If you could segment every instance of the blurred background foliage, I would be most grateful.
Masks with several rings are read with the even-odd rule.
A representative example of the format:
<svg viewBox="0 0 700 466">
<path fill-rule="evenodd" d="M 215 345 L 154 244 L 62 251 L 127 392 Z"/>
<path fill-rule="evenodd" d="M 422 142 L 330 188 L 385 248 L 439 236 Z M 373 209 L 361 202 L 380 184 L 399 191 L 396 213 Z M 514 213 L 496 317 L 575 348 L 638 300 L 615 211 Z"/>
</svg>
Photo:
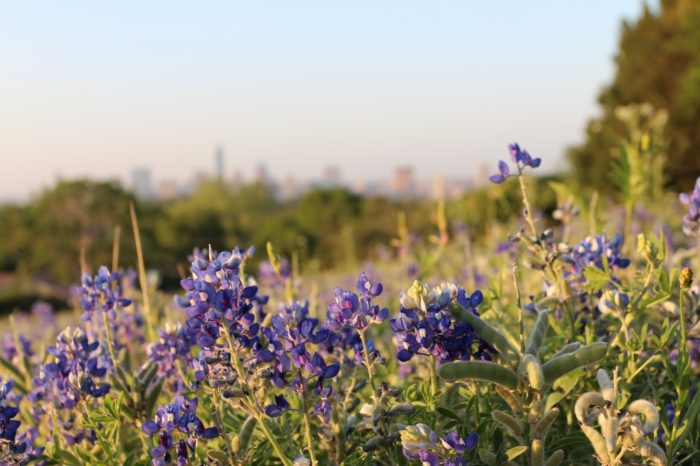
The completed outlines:
<svg viewBox="0 0 700 466">
<path fill-rule="evenodd" d="M 647 103 L 648 118 L 652 108 L 666 112 L 668 120 L 663 130 L 666 144 L 663 150 L 666 154 L 666 184 L 677 191 L 691 187 L 700 170 L 700 4 L 697 0 L 661 0 L 658 12 L 646 6 L 641 17 L 633 22 L 623 22 L 618 52 L 615 59 L 616 73 L 612 83 L 604 88 L 599 96 L 602 115 L 588 122 L 584 143 L 567 151 L 574 180 L 581 186 L 590 186 L 601 191 L 611 192 L 611 169 L 620 152 L 620 140 L 630 138 L 629 127 L 616 109 L 623 106 Z"/>
<path fill-rule="evenodd" d="M 159 270 L 164 288 L 176 287 L 193 247 L 205 248 L 210 244 L 216 249 L 254 245 L 262 253 L 255 256 L 262 260 L 266 242 L 271 241 L 279 253 L 288 257 L 295 253 L 306 271 L 325 270 L 377 256 L 397 236 L 399 214 L 403 211 L 413 241 L 419 243 L 436 231 L 436 202 L 428 200 L 396 200 L 383 197 L 360 196 L 342 188 L 312 190 L 294 201 L 280 202 L 261 184 L 236 186 L 215 180 L 202 183 L 192 196 L 160 204 L 139 201 L 117 183 L 77 180 L 61 182 L 26 205 L 4 205 L 0 210 L 0 273 L 13 274 L 18 286 L 3 287 L 0 302 L 11 294 L 13 305 L 18 294 L 32 290 L 42 295 L 53 295 L 79 280 L 82 265 L 111 264 L 115 227 L 120 226 L 120 264 L 135 264 L 135 251 L 128 206 L 135 201 L 148 268 Z M 445 204 L 449 222 L 463 224 L 475 236 L 485 233 L 487 226 L 512 218 L 517 208 L 517 188 L 514 184 L 491 186 L 471 192 Z M 544 209 L 554 209 L 556 202 L 554 193 L 546 187 L 546 180 L 532 178 L 531 182 L 537 205 Z"/>
<path fill-rule="evenodd" d="M 420 246 L 440 230 L 437 201 L 424 199 L 394 199 L 378 196 L 360 196 L 344 188 L 315 189 L 288 203 L 279 201 L 264 184 L 237 185 L 214 179 L 202 183 L 191 196 L 159 204 L 140 201 L 117 183 L 86 180 L 63 181 L 22 205 L 0 205 L 0 312 L 25 306 L 37 297 L 66 300 L 68 285 L 78 281 L 82 267 L 111 263 L 115 227 L 121 227 L 120 265 L 136 263 L 128 206 L 134 201 L 138 213 L 148 268 L 158 270 L 163 288 L 174 288 L 187 265 L 187 258 L 194 246 L 219 249 L 255 245 L 260 252 L 251 264 L 264 258 L 265 243 L 270 240 L 281 255 L 297 258 L 305 272 L 328 270 L 368 258 L 391 254 L 390 245 L 400 247 L 403 240 Z M 549 215 L 564 198 L 570 197 L 584 213 L 589 206 L 582 199 L 595 199 L 600 207 L 610 200 L 625 205 L 624 223 L 619 230 L 629 237 L 636 206 L 660 204 L 668 191 L 690 190 L 700 169 L 700 0 L 662 0 L 658 9 L 646 8 L 638 20 L 623 23 L 614 79 L 599 95 L 601 115 L 588 123 L 584 143 L 567 151 L 571 171 L 544 178 L 528 178 L 534 209 Z M 513 218 L 519 205 L 515 183 L 477 189 L 444 204 L 450 234 L 457 225 L 477 244 L 495 225 Z M 399 218 L 405 214 L 403 234 Z"/>
</svg>

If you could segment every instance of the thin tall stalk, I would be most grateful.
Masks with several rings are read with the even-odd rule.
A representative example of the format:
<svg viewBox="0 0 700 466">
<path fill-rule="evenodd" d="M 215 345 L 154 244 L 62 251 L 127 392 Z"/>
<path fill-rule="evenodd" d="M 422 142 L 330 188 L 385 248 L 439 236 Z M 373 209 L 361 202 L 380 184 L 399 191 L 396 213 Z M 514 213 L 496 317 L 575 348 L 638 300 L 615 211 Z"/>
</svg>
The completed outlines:
<svg viewBox="0 0 700 466">
<path fill-rule="evenodd" d="M 141 240 L 137 217 L 134 204 L 130 202 L 129 206 L 132 225 L 137 255 L 139 282 L 142 294 L 144 310 L 144 315 L 146 322 L 146 334 L 148 341 L 154 341 L 156 333 L 148 293 L 148 285 Z"/>
</svg>

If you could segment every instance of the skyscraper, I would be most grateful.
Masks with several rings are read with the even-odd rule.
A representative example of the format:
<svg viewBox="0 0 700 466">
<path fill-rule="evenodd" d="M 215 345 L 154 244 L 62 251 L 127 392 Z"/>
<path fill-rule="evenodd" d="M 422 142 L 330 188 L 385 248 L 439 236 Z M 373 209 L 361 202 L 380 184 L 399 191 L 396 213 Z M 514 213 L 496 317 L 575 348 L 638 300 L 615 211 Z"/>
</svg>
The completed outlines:
<svg viewBox="0 0 700 466">
<path fill-rule="evenodd" d="M 223 146 L 219 145 L 215 152 L 215 178 L 222 179 L 224 178 L 225 171 L 225 158 Z"/>
<path fill-rule="evenodd" d="M 141 167 L 143 168 L 137 168 L 132 171 L 132 188 L 135 196 L 141 199 L 153 199 L 153 192 L 151 182 L 151 174 L 150 169 Z"/>
</svg>

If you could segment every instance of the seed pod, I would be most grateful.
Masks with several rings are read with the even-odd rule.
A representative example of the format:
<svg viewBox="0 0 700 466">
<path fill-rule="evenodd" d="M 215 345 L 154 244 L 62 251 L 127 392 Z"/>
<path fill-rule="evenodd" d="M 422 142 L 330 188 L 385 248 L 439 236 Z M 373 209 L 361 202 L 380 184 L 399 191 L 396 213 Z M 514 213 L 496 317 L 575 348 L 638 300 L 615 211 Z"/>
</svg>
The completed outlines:
<svg viewBox="0 0 700 466">
<path fill-rule="evenodd" d="M 533 389 L 540 390 L 544 387 L 544 379 L 542 367 L 537 357 L 527 353 L 521 360 L 518 372 L 521 378 L 527 378 L 528 382 Z"/>
<path fill-rule="evenodd" d="M 607 417 L 602 411 L 599 415 L 598 420 L 601 430 L 602 435 L 605 440 L 607 451 L 615 457 L 619 425 L 619 421 L 617 417 Z"/>
<path fill-rule="evenodd" d="M 603 369 L 598 369 L 597 374 L 597 380 L 601 390 L 604 399 L 614 405 L 616 404 L 616 395 L 613 384 L 607 372 Z"/>
<path fill-rule="evenodd" d="M 508 363 L 513 367 L 517 367 L 519 360 L 519 353 L 509 342 L 503 334 L 480 318 L 475 316 L 469 311 L 456 313 L 459 319 L 471 325 L 477 334 L 484 340 L 493 346 Z"/>
<path fill-rule="evenodd" d="M 547 459 L 547 460 L 544 465 L 545 466 L 559 466 L 559 464 L 563 461 L 565 454 L 564 455 L 564 450 L 560 449 L 556 451 Z"/>
<path fill-rule="evenodd" d="M 581 343 L 576 341 L 568 344 L 562 347 L 552 358 L 553 359 L 554 359 L 562 355 L 572 353 L 579 349 L 582 346 Z"/>
<path fill-rule="evenodd" d="M 531 466 L 543 466 L 544 458 L 544 450 L 543 441 L 540 439 L 533 439 L 531 443 Z"/>
<path fill-rule="evenodd" d="M 595 362 L 605 357 L 607 350 L 607 345 L 604 341 L 584 346 L 577 350 L 573 353 L 565 354 L 559 357 L 552 359 L 543 365 L 544 378 L 546 383 L 550 384 L 560 377 L 578 368 Z"/>
<path fill-rule="evenodd" d="M 529 424 L 535 424 L 542 416 L 543 406 L 541 400 L 540 402 L 534 401 L 536 402 L 531 403 L 530 408 L 528 414 L 527 420 Z"/>
<path fill-rule="evenodd" d="M 363 449 L 365 452 L 369 452 L 374 450 L 388 441 L 385 437 L 374 437 L 364 444 Z"/>
<path fill-rule="evenodd" d="M 629 405 L 628 409 L 628 413 L 642 415 L 644 418 L 644 428 L 645 434 L 650 434 L 655 430 L 659 423 L 659 415 L 655 406 L 650 402 L 646 400 L 636 400 Z"/>
<path fill-rule="evenodd" d="M 610 457 L 607 450 L 605 441 L 601 434 L 593 428 L 585 424 L 581 424 L 581 429 L 588 438 L 596 453 L 599 459 L 602 464 L 610 464 Z"/>
<path fill-rule="evenodd" d="M 519 436 L 523 434 L 524 429 L 521 423 L 519 422 L 509 414 L 499 410 L 495 410 L 491 413 L 493 419 L 504 427 L 514 435 Z"/>
<path fill-rule="evenodd" d="M 509 390 L 500 385 L 495 385 L 495 390 L 500 397 L 508 404 L 511 410 L 515 414 L 520 414 L 521 410 L 520 402 L 513 393 Z"/>
<path fill-rule="evenodd" d="M 543 438 L 544 436 L 549 430 L 551 426 L 556 419 L 559 413 L 559 408 L 553 407 L 538 421 L 534 428 L 533 433 L 534 438 Z"/>
<path fill-rule="evenodd" d="M 636 448 L 640 456 L 647 458 L 653 462 L 654 466 L 665 466 L 667 463 L 667 458 L 664 452 L 658 445 L 643 438 L 640 437 L 636 439 Z"/>
<path fill-rule="evenodd" d="M 597 392 L 587 392 L 579 397 L 575 404 L 575 413 L 576 417 L 581 424 L 585 425 L 589 407 L 594 406 L 599 407 L 605 405 L 605 400 L 601 394 Z"/>
<path fill-rule="evenodd" d="M 529 337 L 528 345 L 526 349 L 526 353 L 536 356 L 543 342 L 545 336 L 549 327 L 549 323 L 548 312 L 545 310 L 540 312 Z"/>
<path fill-rule="evenodd" d="M 415 407 L 411 403 L 404 402 L 398 403 L 390 408 L 387 414 L 390 415 L 405 415 L 413 413 L 415 411 Z"/>
<path fill-rule="evenodd" d="M 495 363 L 482 361 L 460 361 L 445 364 L 439 368 L 438 372 L 441 377 L 446 380 L 458 380 L 465 379 L 480 380 L 495 383 L 510 389 L 516 389 L 518 385 L 518 379 L 516 374 L 511 370 Z"/>
<path fill-rule="evenodd" d="M 247 450 L 249 444 L 253 433 L 256 426 L 257 422 L 256 418 L 249 416 L 244 422 L 241 426 L 239 432 L 237 436 L 238 442 L 238 449 L 233 451 L 243 451 Z"/>
<path fill-rule="evenodd" d="M 240 398 L 244 397 L 245 393 L 239 388 L 232 388 L 228 389 L 224 389 L 222 392 L 222 396 L 227 399 L 238 398 Z"/>
<path fill-rule="evenodd" d="M 495 466 L 498 458 L 496 454 L 492 452 L 485 449 L 479 449 L 478 452 L 479 457 L 483 462 L 489 466 Z"/>
<path fill-rule="evenodd" d="M 374 425 L 376 426 L 384 415 L 385 411 L 383 407 L 379 406 L 376 406 L 372 413 L 372 420 Z"/>
<path fill-rule="evenodd" d="M 225 465 L 229 464 L 229 460 L 228 455 L 224 452 L 220 450 L 210 450 L 206 452 L 209 459 L 215 462 L 214 464 Z"/>
</svg>

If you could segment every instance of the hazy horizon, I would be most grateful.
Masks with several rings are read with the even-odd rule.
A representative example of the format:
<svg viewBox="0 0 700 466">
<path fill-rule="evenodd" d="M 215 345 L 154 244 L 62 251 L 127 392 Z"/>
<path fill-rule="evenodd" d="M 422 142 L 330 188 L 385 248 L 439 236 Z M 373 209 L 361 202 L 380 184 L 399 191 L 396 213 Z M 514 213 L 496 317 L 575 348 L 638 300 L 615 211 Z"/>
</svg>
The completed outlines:
<svg viewBox="0 0 700 466">
<path fill-rule="evenodd" d="M 20 200 L 61 177 L 119 178 L 128 184 L 133 168 L 149 167 L 155 184 L 164 179 L 188 180 L 198 171 L 212 173 L 215 147 L 224 146 L 228 178 L 237 170 L 249 177 L 261 162 L 276 179 L 291 175 L 300 179 L 319 177 L 326 166 L 340 166 L 345 181 L 388 179 L 397 165 L 413 165 L 418 179 L 440 174 L 468 178 L 482 160 L 492 164 L 507 156 L 506 145 L 515 140 L 543 159 L 543 170 L 551 171 L 563 165 L 563 149 L 582 140 L 586 121 L 597 113 L 596 98 L 601 87 L 613 78 L 613 59 L 623 18 L 635 19 L 644 5 L 640 0 L 573 2 L 517 2 L 513 0 L 483 4 L 451 1 L 429 4 L 420 2 L 343 4 L 318 2 L 288 4 L 280 2 L 190 4 L 177 2 L 140 4 L 74 2 L 69 4 L 26 2 L 5 4 L 0 19 L 0 37 L 6 46 L 0 49 L 0 156 L 5 170 L 0 171 L 0 199 Z"/>
</svg>

